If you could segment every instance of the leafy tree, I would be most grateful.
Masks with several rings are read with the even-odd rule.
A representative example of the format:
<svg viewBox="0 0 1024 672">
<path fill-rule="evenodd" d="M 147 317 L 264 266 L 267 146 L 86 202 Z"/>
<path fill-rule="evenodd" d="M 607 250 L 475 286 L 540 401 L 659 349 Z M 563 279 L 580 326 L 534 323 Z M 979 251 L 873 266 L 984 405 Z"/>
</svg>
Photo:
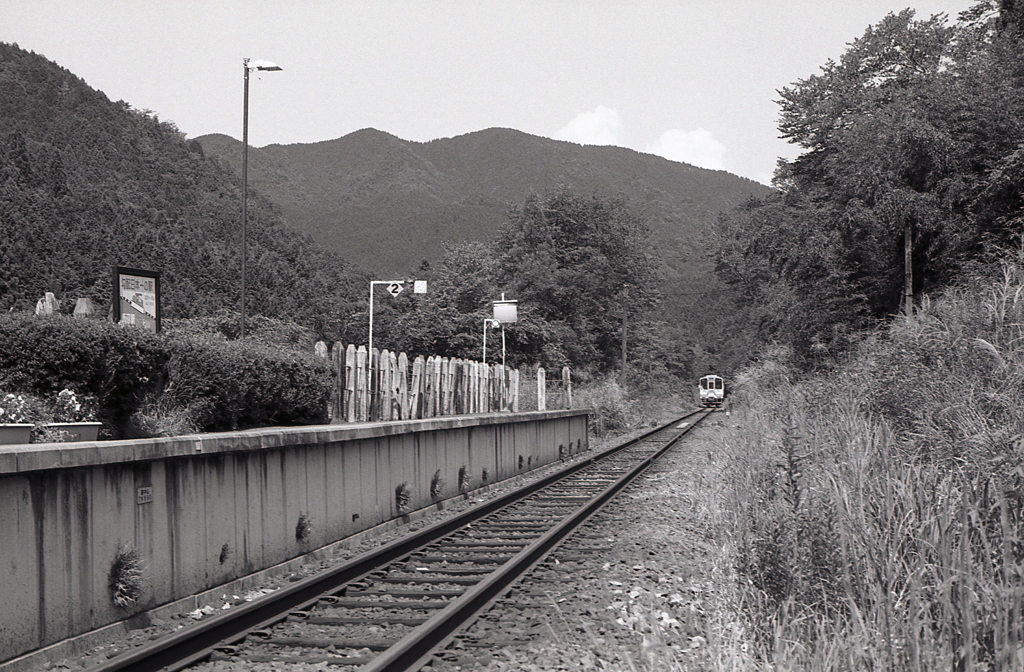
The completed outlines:
<svg viewBox="0 0 1024 672">
<path fill-rule="evenodd" d="M 410 353 L 429 355 L 434 354 L 479 360 L 481 356 L 482 325 L 485 318 L 489 317 L 490 302 L 494 296 L 494 261 L 489 246 L 479 241 L 445 245 L 445 256 L 437 265 L 422 265 L 419 279 L 427 280 L 429 292 L 421 297 L 400 295 L 395 303 L 395 310 L 401 312 L 395 321 L 395 328 L 389 331 L 390 340 L 397 349 Z"/>
<path fill-rule="evenodd" d="M 659 267 L 649 247 L 649 232 L 644 222 L 631 213 L 624 202 L 580 195 L 564 187 L 544 195 L 529 196 L 523 205 L 513 208 L 495 243 L 497 284 L 518 300 L 521 314 L 530 319 L 559 342 L 558 351 L 549 349 L 545 357 L 563 357 L 576 366 L 593 366 L 600 371 L 613 368 L 619 356 L 619 333 L 623 309 L 638 312 L 653 307 L 658 299 Z"/>
<path fill-rule="evenodd" d="M 512 209 L 494 244 L 468 243 L 447 246 L 444 259 L 437 265 L 421 268 L 421 279 L 428 279 L 429 292 L 420 298 L 403 294 L 375 312 L 375 345 L 413 353 L 480 359 L 484 320 L 491 318 L 491 302 L 503 294 L 518 301 L 519 321 L 513 328 L 505 329 L 509 365 L 540 364 L 554 368 L 570 364 L 577 370 L 604 373 L 619 368 L 621 322 L 624 309 L 630 322 L 631 352 L 651 370 L 654 362 L 668 359 L 662 324 L 648 319 L 658 300 L 659 267 L 649 249 L 647 226 L 620 201 L 579 195 L 564 187 L 542 196 L 534 195 Z"/>
<path fill-rule="evenodd" d="M 943 15 L 917 21 L 911 10 L 889 15 L 853 43 L 838 62 L 828 61 L 820 73 L 781 90 L 781 134 L 806 150 L 793 162 L 781 162 L 774 179 L 779 195 L 748 204 L 718 223 L 718 270 L 761 314 L 766 335 L 790 337 L 811 352 L 833 352 L 857 328 L 896 312 L 912 293 L 943 285 L 954 277 L 964 263 L 981 255 L 987 243 L 1007 244 L 1015 233 L 1012 226 L 1019 221 L 1020 151 L 1024 138 L 1020 38 L 1008 35 L 1010 20 L 1001 30 L 991 3 L 982 2 L 953 26 Z"/>
</svg>

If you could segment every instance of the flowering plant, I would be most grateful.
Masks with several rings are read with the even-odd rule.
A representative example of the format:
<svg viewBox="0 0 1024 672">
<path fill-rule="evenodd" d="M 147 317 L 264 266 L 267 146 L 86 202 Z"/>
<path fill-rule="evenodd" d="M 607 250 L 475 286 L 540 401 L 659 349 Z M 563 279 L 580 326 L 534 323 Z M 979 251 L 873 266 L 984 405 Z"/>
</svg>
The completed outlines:
<svg viewBox="0 0 1024 672">
<path fill-rule="evenodd" d="M 94 416 L 91 406 L 92 398 L 84 397 L 82 401 L 76 396 L 75 392 L 69 389 L 65 389 L 58 393 L 53 409 L 53 421 L 58 422 L 80 422 L 92 420 Z"/>
<path fill-rule="evenodd" d="M 22 395 L 9 394 L 0 399 L 0 424 L 22 424 L 31 422 L 31 411 L 28 400 Z"/>
</svg>

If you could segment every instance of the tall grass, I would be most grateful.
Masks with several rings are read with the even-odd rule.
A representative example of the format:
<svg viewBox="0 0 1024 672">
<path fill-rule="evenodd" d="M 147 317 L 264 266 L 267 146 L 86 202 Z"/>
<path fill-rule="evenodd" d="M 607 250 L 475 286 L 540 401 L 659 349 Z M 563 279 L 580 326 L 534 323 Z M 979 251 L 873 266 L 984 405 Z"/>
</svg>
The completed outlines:
<svg viewBox="0 0 1024 672">
<path fill-rule="evenodd" d="M 573 407 L 591 409 L 589 424 L 591 433 L 599 437 L 611 433 L 623 432 L 657 424 L 674 415 L 681 403 L 685 406 L 691 406 L 695 403 L 681 402 L 678 390 L 663 381 L 640 388 L 623 388 L 615 379 L 608 378 L 591 381 L 574 389 Z"/>
<path fill-rule="evenodd" d="M 1009 262 L 999 282 L 964 286 L 926 304 L 918 314 L 867 340 L 856 358 L 830 376 L 793 384 L 784 348 L 738 376 L 732 422 L 720 439 L 723 480 L 711 494 L 721 502 L 719 535 L 723 565 L 733 571 L 710 628 L 719 649 L 717 669 L 829 670 L 1024 670 L 1024 352 L 1024 272 Z"/>
</svg>

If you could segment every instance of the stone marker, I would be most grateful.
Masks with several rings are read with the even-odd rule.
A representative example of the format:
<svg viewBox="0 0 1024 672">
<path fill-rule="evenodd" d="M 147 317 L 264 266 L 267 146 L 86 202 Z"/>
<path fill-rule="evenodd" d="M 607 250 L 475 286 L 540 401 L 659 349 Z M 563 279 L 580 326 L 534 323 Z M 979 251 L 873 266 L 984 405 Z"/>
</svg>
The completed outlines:
<svg viewBox="0 0 1024 672">
<path fill-rule="evenodd" d="M 46 292 L 44 297 L 37 302 L 35 313 L 38 316 L 51 315 L 58 312 L 60 303 L 55 297 L 54 293 L 50 292 Z"/>
<path fill-rule="evenodd" d="M 316 356 L 326 359 L 328 358 L 328 351 L 326 343 L 323 341 L 318 341 L 315 343 L 314 350 Z"/>
<path fill-rule="evenodd" d="M 90 298 L 78 298 L 76 301 L 76 305 L 74 311 L 74 316 L 79 317 L 92 317 L 95 313 L 95 308 Z"/>
</svg>

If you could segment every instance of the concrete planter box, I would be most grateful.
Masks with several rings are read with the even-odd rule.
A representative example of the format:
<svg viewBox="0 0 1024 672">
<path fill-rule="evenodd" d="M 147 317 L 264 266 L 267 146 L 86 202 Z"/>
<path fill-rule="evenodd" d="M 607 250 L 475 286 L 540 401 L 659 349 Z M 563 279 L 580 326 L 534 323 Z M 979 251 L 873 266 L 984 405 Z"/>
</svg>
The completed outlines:
<svg viewBox="0 0 1024 672">
<path fill-rule="evenodd" d="M 98 438 L 98 430 L 103 424 L 99 422 L 72 422 L 68 423 L 45 423 L 42 428 L 63 431 L 68 433 L 72 436 L 71 441 L 96 441 Z"/>
<path fill-rule="evenodd" d="M 32 424 L 0 424 L 0 445 L 11 444 L 28 444 L 30 440 L 30 435 L 34 425 Z"/>
</svg>

